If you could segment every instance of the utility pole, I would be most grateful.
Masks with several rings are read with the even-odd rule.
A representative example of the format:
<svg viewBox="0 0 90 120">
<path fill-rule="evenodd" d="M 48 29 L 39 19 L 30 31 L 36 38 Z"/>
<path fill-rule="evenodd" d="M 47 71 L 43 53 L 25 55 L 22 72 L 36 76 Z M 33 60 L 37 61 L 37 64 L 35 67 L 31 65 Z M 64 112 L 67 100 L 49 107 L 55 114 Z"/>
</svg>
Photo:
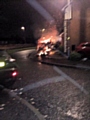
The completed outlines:
<svg viewBox="0 0 90 120">
<path fill-rule="evenodd" d="M 67 20 L 64 19 L 64 53 L 68 52 L 67 51 Z"/>
<path fill-rule="evenodd" d="M 64 11 L 64 53 L 67 53 L 69 57 L 70 51 L 70 47 L 69 45 L 70 41 L 69 43 L 70 39 L 70 36 L 68 36 L 68 28 L 69 24 L 68 23 L 72 18 L 71 9 L 71 5 L 72 1 L 71 0 L 67 0 L 67 4 L 62 8 L 62 11 Z"/>
</svg>

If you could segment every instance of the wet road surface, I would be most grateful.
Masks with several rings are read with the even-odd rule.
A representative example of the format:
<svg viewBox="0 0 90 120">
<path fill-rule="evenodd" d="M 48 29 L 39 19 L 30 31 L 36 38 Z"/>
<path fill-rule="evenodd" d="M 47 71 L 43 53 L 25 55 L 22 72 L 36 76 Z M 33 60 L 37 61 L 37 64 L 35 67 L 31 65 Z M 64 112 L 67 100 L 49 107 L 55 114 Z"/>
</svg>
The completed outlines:
<svg viewBox="0 0 90 120">
<path fill-rule="evenodd" d="M 19 79 L 15 84 L 12 91 L 10 90 L 3 91 L 0 95 L 0 119 L 3 120 L 54 120 L 90 120 L 90 71 L 88 70 L 84 70 L 67 68 L 63 68 L 41 64 L 39 62 L 31 61 L 33 60 L 27 58 L 28 53 L 33 52 L 33 50 L 31 51 L 22 51 L 15 54 L 16 59 L 17 57 L 17 62 L 19 66 L 20 72 L 20 77 L 23 79 Z"/>
</svg>

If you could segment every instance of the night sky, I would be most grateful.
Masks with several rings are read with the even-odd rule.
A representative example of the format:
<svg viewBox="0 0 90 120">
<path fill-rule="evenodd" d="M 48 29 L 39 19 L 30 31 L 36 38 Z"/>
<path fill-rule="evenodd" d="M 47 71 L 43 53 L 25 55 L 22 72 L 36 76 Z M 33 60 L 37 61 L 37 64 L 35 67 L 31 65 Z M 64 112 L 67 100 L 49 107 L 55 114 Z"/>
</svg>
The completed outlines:
<svg viewBox="0 0 90 120">
<path fill-rule="evenodd" d="M 25 28 L 25 35 L 28 36 L 29 36 L 34 32 L 39 29 L 44 27 L 46 22 L 49 20 L 47 20 L 36 10 L 27 2 L 29 0 L 0 0 L 0 38 L 5 37 L 9 37 L 17 35 L 21 35 L 22 37 L 23 32 L 21 30 L 21 26 L 24 26 Z M 39 4 L 43 6 L 47 11 L 55 20 L 55 21 L 60 23 L 61 22 L 60 17 L 61 16 L 60 13 L 59 14 L 61 8 L 66 4 L 66 0 L 62 0 L 60 3 L 60 0 L 36 0 L 40 3 Z"/>
</svg>

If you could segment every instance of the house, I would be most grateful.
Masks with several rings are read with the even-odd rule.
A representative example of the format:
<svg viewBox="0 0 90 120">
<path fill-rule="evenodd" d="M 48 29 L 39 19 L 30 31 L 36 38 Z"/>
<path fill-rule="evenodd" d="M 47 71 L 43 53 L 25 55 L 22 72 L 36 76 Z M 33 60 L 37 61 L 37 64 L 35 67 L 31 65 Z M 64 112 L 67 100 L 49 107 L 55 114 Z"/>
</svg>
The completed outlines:
<svg viewBox="0 0 90 120">
<path fill-rule="evenodd" d="M 67 39 L 68 37 L 70 38 L 68 44 L 69 42 L 69 45 L 72 49 L 72 46 L 76 46 L 82 42 L 90 42 L 90 0 L 73 0 L 73 2 L 71 4 L 71 19 L 67 20 Z"/>
</svg>

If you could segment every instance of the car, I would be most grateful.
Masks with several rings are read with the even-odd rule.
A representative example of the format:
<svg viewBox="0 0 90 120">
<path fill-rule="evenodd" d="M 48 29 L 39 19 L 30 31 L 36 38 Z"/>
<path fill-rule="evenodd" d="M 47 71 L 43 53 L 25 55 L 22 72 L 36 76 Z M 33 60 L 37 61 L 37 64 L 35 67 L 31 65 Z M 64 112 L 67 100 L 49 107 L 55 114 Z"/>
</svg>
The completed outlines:
<svg viewBox="0 0 90 120">
<path fill-rule="evenodd" d="M 84 42 L 80 44 L 76 47 L 76 52 L 80 53 L 82 57 L 85 57 L 90 58 L 90 42 Z"/>
<path fill-rule="evenodd" d="M 7 52 L 8 51 L 0 49 L 0 86 L 2 89 L 2 86 L 8 88 L 12 86 L 15 82 L 17 80 L 18 72 L 18 68 L 16 62 L 16 60 L 11 57 Z"/>
</svg>

